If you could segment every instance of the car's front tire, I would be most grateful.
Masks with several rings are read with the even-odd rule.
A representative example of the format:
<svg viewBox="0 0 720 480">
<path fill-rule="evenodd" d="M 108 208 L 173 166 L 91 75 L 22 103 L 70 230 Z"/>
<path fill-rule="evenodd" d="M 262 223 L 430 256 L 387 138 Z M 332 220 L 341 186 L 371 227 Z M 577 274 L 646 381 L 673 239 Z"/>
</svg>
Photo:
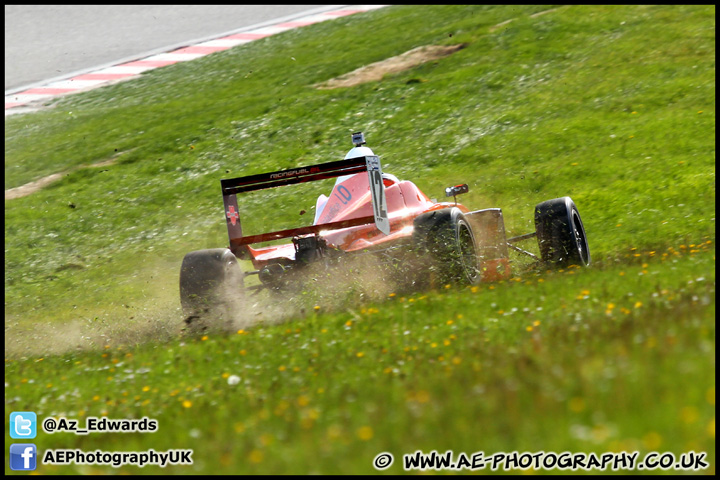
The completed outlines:
<svg viewBox="0 0 720 480">
<path fill-rule="evenodd" d="M 578 210 L 571 198 L 567 196 L 542 202 L 535 207 L 535 223 L 537 238 L 542 260 L 551 265 L 559 267 L 564 267 L 569 265 L 588 266 L 591 258 L 585 230 Z"/>
<path fill-rule="evenodd" d="M 477 283 L 480 279 L 481 274 L 478 265 L 478 259 L 473 230 L 464 214 L 456 206 L 424 213 L 414 220 L 413 241 L 416 251 L 425 258 L 431 277 L 435 279 L 435 283 Z"/>
</svg>

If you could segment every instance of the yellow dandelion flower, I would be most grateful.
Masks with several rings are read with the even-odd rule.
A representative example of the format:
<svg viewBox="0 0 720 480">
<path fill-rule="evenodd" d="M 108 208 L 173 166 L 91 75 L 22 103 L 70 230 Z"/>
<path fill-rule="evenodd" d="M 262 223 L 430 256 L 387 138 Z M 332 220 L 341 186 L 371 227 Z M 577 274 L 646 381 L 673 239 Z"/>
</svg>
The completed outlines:
<svg viewBox="0 0 720 480">
<path fill-rule="evenodd" d="M 192 402 L 189 400 L 185 400 L 182 402 L 182 406 L 185 408 L 189 408 L 192 407 Z"/>
<path fill-rule="evenodd" d="M 268 446 L 273 444 L 274 442 L 274 437 L 270 434 L 262 434 L 260 437 L 260 441 L 263 446 Z"/>
<path fill-rule="evenodd" d="M 652 431 L 643 437 L 642 441 L 648 451 L 656 451 L 662 444 L 663 440 L 661 435 L 656 432 Z"/>
<path fill-rule="evenodd" d="M 542 323 L 538 320 L 537 320 L 533 322 L 533 326 L 537 327 L 538 326 Z"/>
<path fill-rule="evenodd" d="M 327 437 L 331 440 L 335 440 L 339 438 L 344 437 L 342 429 L 339 425 L 335 424 L 328 426 L 326 433 Z"/>
<path fill-rule="evenodd" d="M 281 372 L 286 370 L 286 367 L 283 365 L 282 365 L 278 367 L 278 370 L 281 371 Z"/>
<path fill-rule="evenodd" d="M 572 398 L 571 398 L 568 405 L 571 411 L 575 412 L 576 413 L 582 412 L 585 408 L 585 401 L 583 398 L 579 397 L 574 397 Z"/>
<path fill-rule="evenodd" d="M 256 464 L 262 462 L 264 458 L 264 453 L 259 450 L 255 449 L 253 450 L 252 450 L 248 456 L 249 461 Z"/>
<path fill-rule="evenodd" d="M 201 341 L 205 341 L 208 340 L 209 337 L 206 335 L 204 335 L 201 339 Z"/>
<path fill-rule="evenodd" d="M 634 305 L 634 308 L 639 308 L 643 306 L 643 303 L 641 301 L 637 301 Z"/>
<path fill-rule="evenodd" d="M 320 310 L 320 306 L 318 305 L 316 305 L 313 307 L 315 311 L 316 311 Z"/>
<path fill-rule="evenodd" d="M 533 329 L 533 327 L 531 326 L 527 326 L 526 329 L 526 331 L 531 332 Z"/>
<path fill-rule="evenodd" d="M 596 443 L 601 443 L 607 440 L 610 435 L 610 429 L 605 425 L 601 424 L 593 427 L 592 431 L 592 435 Z"/>
<path fill-rule="evenodd" d="M 359 358 L 362 358 L 364 356 L 364 352 L 359 352 L 355 355 Z"/>
<path fill-rule="evenodd" d="M 699 417 L 699 412 L 695 407 L 691 406 L 687 406 L 682 408 L 680 413 L 680 417 L 684 423 L 689 424 L 695 423 Z"/>
<path fill-rule="evenodd" d="M 369 426 L 363 426 L 357 430 L 357 435 L 359 439 L 363 441 L 367 441 L 373 438 L 374 434 L 374 433 L 373 429 Z"/>
</svg>

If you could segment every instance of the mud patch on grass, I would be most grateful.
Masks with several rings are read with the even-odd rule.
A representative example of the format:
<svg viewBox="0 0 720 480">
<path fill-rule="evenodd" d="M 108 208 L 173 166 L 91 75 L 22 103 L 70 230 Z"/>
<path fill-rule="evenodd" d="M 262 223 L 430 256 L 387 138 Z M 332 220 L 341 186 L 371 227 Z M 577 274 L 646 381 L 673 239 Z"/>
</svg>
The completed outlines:
<svg viewBox="0 0 720 480">
<path fill-rule="evenodd" d="M 69 173 L 66 172 L 64 173 L 56 173 L 18 187 L 5 190 L 5 201 L 27 196 L 35 192 L 60 179 Z"/>
<path fill-rule="evenodd" d="M 319 89 L 331 89 L 356 86 L 364 83 L 381 80 L 387 74 L 398 73 L 428 62 L 438 60 L 448 56 L 466 47 L 466 43 L 447 46 L 441 46 L 431 45 L 418 47 L 400 55 L 367 65 L 348 73 L 314 86 Z"/>
<path fill-rule="evenodd" d="M 126 152 L 119 152 L 109 159 L 89 165 L 82 165 L 64 172 L 52 174 L 35 181 L 26 184 L 21 186 L 5 190 L 5 201 L 24 197 L 36 192 L 57 181 L 75 171 L 84 168 L 98 168 L 113 165 L 121 154 Z"/>
</svg>

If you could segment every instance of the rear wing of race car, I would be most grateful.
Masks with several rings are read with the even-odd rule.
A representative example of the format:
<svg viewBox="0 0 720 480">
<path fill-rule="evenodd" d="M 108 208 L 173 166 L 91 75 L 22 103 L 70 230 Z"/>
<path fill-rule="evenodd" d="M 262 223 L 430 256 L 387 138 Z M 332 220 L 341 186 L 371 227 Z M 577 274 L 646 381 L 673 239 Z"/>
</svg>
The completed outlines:
<svg viewBox="0 0 720 480">
<path fill-rule="evenodd" d="M 250 244 L 307 234 L 368 224 L 374 222 L 379 230 L 386 235 L 390 233 L 389 219 L 387 212 L 382 172 L 379 157 L 373 155 L 353 158 L 309 166 L 221 180 L 223 199 L 231 251 L 239 258 L 244 258 Z M 243 236 L 239 213 L 237 194 L 264 189 L 290 185 L 360 173 L 366 170 L 368 174 L 374 215 L 352 219 L 277 231 L 249 236 Z"/>
</svg>

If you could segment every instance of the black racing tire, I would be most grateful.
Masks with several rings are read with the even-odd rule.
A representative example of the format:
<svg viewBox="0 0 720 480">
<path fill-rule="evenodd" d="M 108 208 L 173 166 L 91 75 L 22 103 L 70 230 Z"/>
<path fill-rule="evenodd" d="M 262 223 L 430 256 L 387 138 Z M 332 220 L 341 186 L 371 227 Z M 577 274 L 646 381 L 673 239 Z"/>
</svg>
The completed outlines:
<svg viewBox="0 0 720 480">
<path fill-rule="evenodd" d="M 414 219 L 413 242 L 416 251 L 426 260 L 424 267 L 430 272 L 432 277 L 443 283 L 475 283 L 479 282 L 481 275 L 479 268 L 476 244 L 473 231 L 467 219 L 457 206 L 424 213 Z"/>
<path fill-rule="evenodd" d="M 239 303 L 243 295 L 243 274 L 234 254 L 228 248 L 218 248 L 191 252 L 185 255 L 180 272 L 180 299 L 185 318 L 186 328 L 194 332 L 205 331 L 214 326 L 226 325 L 231 327 L 233 318 L 238 314 Z"/>
<path fill-rule="evenodd" d="M 591 259 L 586 233 L 578 210 L 571 198 L 567 196 L 542 202 L 535 207 L 535 225 L 538 243 L 542 260 L 552 266 L 562 268 L 570 265 L 589 266 Z"/>
</svg>

